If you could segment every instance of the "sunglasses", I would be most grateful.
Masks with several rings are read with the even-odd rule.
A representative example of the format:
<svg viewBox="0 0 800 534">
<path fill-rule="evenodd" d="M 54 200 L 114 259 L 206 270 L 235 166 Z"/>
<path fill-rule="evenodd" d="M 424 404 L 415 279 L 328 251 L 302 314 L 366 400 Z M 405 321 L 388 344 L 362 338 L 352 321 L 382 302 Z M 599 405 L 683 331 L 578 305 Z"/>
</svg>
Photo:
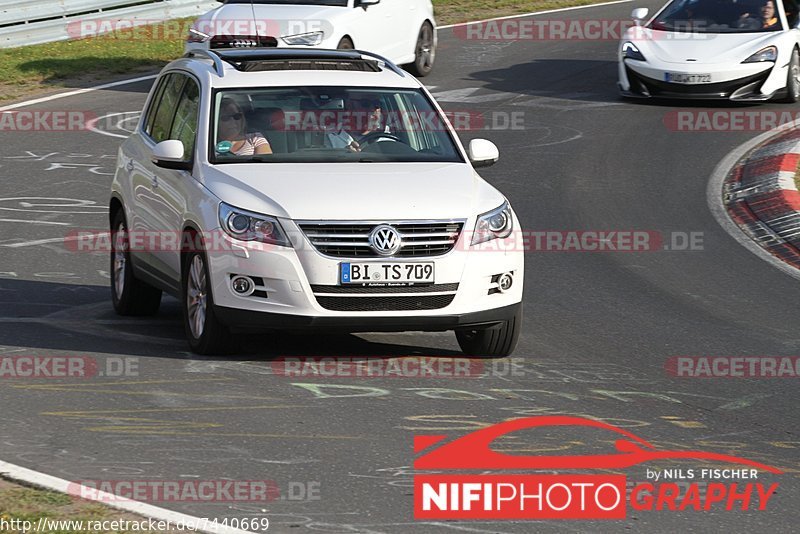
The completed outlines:
<svg viewBox="0 0 800 534">
<path fill-rule="evenodd" d="M 237 113 L 226 115 L 221 116 L 221 120 L 224 121 L 235 120 L 237 121 L 242 119 L 243 117 L 243 113 L 241 112 L 237 112 Z"/>
</svg>

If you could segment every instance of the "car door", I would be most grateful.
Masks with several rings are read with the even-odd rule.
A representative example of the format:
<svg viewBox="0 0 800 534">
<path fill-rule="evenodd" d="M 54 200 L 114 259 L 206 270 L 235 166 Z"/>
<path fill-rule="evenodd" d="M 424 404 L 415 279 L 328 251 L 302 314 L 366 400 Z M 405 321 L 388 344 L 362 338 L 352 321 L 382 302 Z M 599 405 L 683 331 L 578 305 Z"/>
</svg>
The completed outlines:
<svg viewBox="0 0 800 534">
<path fill-rule="evenodd" d="M 386 45 L 385 56 L 395 62 L 409 55 L 415 48 L 417 37 L 419 30 L 419 24 L 415 21 L 419 16 L 419 0 L 382 0 L 381 4 L 385 4 L 386 27 L 388 39 Z"/>
<path fill-rule="evenodd" d="M 381 0 L 376 4 L 362 5 L 360 0 L 356 0 L 354 9 L 358 10 L 358 15 L 352 33 L 354 44 L 357 49 L 376 53 L 392 59 L 391 54 L 392 49 L 396 46 L 394 42 L 398 33 L 392 26 L 391 18 L 395 7 L 390 0 Z"/>
<path fill-rule="evenodd" d="M 179 244 L 191 177 L 191 172 L 184 170 L 174 170 L 157 167 L 148 156 L 141 162 L 144 168 L 140 193 L 136 195 L 139 200 L 141 212 L 146 219 L 141 228 L 147 233 L 144 245 L 147 249 L 151 267 L 159 272 L 154 274 L 170 285 L 177 286 L 180 280 L 180 261 Z M 150 154 L 157 143 L 165 140 L 176 139 L 183 142 L 185 161 L 193 161 L 199 111 L 200 95 L 198 82 L 186 74 L 173 73 L 162 94 L 160 103 L 145 138 Z"/>
<path fill-rule="evenodd" d="M 124 145 L 125 160 L 121 162 L 128 175 L 130 190 L 127 209 L 129 230 L 131 234 L 131 252 L 133 261 L 138 269 L 146 270 L 150 275 L 155 275 L 156 270 L 155 263 L 156 259 L 149 248 L 142 245 L 141 239 L 155 228 L 155 216 L 151 213 L 152 203 L 148 200 L 151 194 L 154 175 L 151 162 L 152 149 L 156 143 L 154 139 L 154 126 L 160 109 L 167 109 L 174 101 L 181 88 L 176 82 L 183 82 L 170 72 L 162 76 L 158 81 L 152 97 L 140 121 L 140 126 Z M 161 106 L 166 99 L 166 104 Z"/>
</svg>

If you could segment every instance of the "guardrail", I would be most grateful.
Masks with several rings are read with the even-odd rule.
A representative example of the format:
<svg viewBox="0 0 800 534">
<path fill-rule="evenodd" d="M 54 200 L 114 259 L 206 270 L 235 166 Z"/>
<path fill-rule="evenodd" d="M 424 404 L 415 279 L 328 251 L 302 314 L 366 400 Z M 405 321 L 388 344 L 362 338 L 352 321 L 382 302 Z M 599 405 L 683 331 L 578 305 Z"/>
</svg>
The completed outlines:
<svg viewBox="0 0 800 534">
<path fill-rule="evenodd" d="M 8 48 L 70 39 L 76 36 L 70 32 L 70 27 L 88 21 L 110 21 L 117 20 L 134 21 L 138 20 L 155 21 L 200 15 L 221 4 L 213 0 L 13 0 L 0 0 L 0 48 Z"/>
</svg>

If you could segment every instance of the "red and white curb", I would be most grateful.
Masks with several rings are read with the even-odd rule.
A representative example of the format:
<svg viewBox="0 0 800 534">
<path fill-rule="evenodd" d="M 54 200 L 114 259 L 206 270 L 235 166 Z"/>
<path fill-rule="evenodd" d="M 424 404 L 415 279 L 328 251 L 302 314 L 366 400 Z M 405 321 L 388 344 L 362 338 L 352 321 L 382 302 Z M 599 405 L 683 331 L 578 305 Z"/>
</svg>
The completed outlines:
<svg viewBox="0 0 800 534">
<path fill-rule="evenodd" d="M 754 240 L 773 255 L 800 270 L 800 193 L 795 186 L 794 177 L 800 161 L 800 131 L 793 129 L 784 133 L 780 133 L 751 150 L 732 167 L 726 176 L 723 187 L 723 200 L 729 216 Z"/>
</svg>

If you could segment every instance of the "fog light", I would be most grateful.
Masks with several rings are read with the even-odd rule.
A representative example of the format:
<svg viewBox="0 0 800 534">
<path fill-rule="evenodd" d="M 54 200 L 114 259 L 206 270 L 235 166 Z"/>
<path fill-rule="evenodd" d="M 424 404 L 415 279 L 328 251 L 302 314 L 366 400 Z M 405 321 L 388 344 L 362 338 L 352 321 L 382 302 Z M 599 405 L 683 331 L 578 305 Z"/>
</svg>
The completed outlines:
<svg viewBox="0 0 800 534">
<path fill-rule="evenodd" d="M 506 273 L 501 275 L 497 282 L 500 292 L 504 293 L 508 291 L 512 287 L 513 283 L 513 275 L 510 273 Z"/>
<path fill-rule="evenodd" d="M 231 280 L 231 285 L 235 293 L 241 296 L 248 296 L 252 295 L 255 289 L 255 285 L 253 281 L 249 278 L 244 276 L 236 276 Z"/>
</svg>

